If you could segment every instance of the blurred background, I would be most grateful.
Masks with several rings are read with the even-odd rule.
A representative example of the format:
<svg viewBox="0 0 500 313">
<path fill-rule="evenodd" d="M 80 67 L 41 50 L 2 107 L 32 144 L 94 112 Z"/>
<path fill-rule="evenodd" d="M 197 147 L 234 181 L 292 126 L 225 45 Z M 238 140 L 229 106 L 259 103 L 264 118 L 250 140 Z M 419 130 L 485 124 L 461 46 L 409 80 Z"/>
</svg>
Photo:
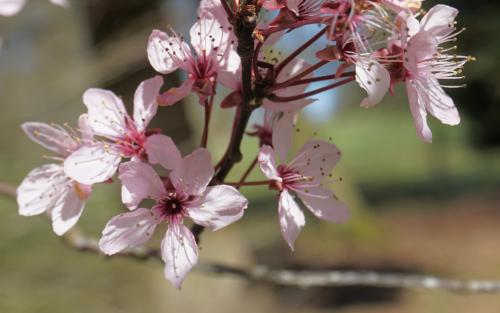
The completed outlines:
<svg viewBox="0 0 500 313">
<path fill-rule="evenodd" d="M 279 232 L 275 196 L 264 188 L 242 189 L 251 202 L 246 214 L 240 222 L 218 232 L 204 233 L 201 246 L 201 261 L 218 261 L 236 265 L 266 264 L 273 267 L 301 269 L 360 269 L 433 274 L 459 278 L 500 279 L 500 64 L 499 59 L 500 1 L 440 1 L 460 8 L 459 25 L 468 29 L 459 39 L 460 53 L 474 55 L 478 60 L 466 67 L 468 88 L 450 90 L 464 121 L 457 127 L 444 126 L 431 119 L 434 141 L 432 145 L 423 144 L 416 136 L 404 91 L 400 89 L 374 108 L 367 110 L 357 106 L 363 95 L 354 85 L 323 96 L 302 115 L 299 124 L 301 131 L 295 141 L 298 146 L 317 132 L 319 138 L 332 139 L 344 153 L 333 175 L 344 179 L 332 186 L 354 213 L 347 225 L 334 225 L 319 221 L 306 212 L 307 223 L 296 244 L 296 253 L 289 251 Z M 228 277 L 208 276 L 193 271 L 179 292 L 163 278 L 162 265 L 158 263 L 106 258 L 77 252 L 64 245 L 41 217 L 26 218 L 18 216 L 16 202 L 0 197 L 0 312 L 25 313 L 96 312 L 385 312 L 467 313 L 500 311 L 500 295 L 457 295 L 444 292 L 352 287 L 312 289 L 285 288 L 244 282 Z M 0 33 L 3 39 L 0 61 L 0 180 L 17 185 L 31 169 L 48 162 L 41 157 L 48 152 L 30 141 L 19 128 L 23 121 L 37 121 L 76 124 L 77 116 L 85 111 L 80 96 L 89 86 L 111 89 L 131 105 L 133 93 L 139 82 L 154 75 L 145 53 L 147 38 L 153 28 L 165 29 L 169 25 L 186 34 L 194 21 L 197 0 L 75 0 L 67 10 L 52 5 L 47 1 L 31 0 L 18 16 L 0 19 Z M 195 98 L 191 98 L 172 107 L 160 109 L 154 125 L 175 139 L 186 154 L 197 145 L 202 125 L 202 111 Z M 110 218 L 124 209 L 119 198 L 119 184 L 97 185 L 80 222 L 86 233 L 97 236 Z M 217 109 L 212 125 L 209 146 L 216 161 L 225 150 L 233 111 Z M 246 137 L 243 148 L 246 158 L 228 179 L 237 180 L 256 155 L 257 141 Z M 182 78 L 170 74 L 167 86 L 177 85 Z M 286 52 L 295 42 L 284 40 L 280 47 Z M 250 180 L 263 178 L 255 170 Z M 429 9 L 435 1 L 427 0 L 424 8 Z M 260 121 L 256 112 L 254 122 Z"/>
</svg>

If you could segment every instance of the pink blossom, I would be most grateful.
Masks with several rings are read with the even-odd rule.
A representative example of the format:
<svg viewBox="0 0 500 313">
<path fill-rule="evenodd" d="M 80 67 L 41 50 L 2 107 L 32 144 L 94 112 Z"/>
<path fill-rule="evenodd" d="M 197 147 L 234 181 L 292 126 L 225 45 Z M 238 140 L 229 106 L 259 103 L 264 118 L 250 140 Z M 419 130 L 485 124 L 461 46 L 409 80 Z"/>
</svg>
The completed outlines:
<svg viewBox="0 0 500 313">
<path fill-rule="evenodd" d="M 226 185 L 208 186 L 214 174 L 214 170 L 209 152 L 201 147 L 177 163 L 167 179 L 160 178 L 153 168 L 146 163 L 133 161 L 123 163 L 120 167 L 120 179 L 122 183 L 122 198 L 124 203 L 134 211 L 118 215 L 110 220 L 103 231 L 103 235 L 99 242 L 99 246 L 104 253 L 111 255 L 128 248 L 140 246 L 150 239 L 156 227 L 162 222 L 168 223 L 168 229 L 161 243 L 162 258 L 165 263 L 165 277 L 179 289 L 186 275 L 197 262 L 198 256 L 198 250 L 196 242 L 192 233 L 183 223 L 184 218 L 188 217 L 198 224 L 213 230 L 217 230 L 230 224 L 241 218 L 247 206 L 247 201 L 235 188 Z M 155 203 L 151 209 L 141 208 L 135 209 L 144 198 L 154 199 Z"/>
<path fill-rule="evenodd" d="M 168 74 L 180 68 L 188 73 L 188 78 L 179 88 L 171 88 L 160 96 L 160 105 L 168 106 L 174 104 L 193 92 L 197 93 L 200 99 L 200 103 L 204 103 L 206 97 L 214 95 L 217 81 L 224 83 L 235 79 L 235 74 L 240 65 L 240 60 L 234 48 L 235 41 L 232 27 L 227 20 L 222 18 L 221 7 L 216 5 L 211 1 L 203 1 L 197 22 L 191 27 L 190 34 L 192 48 L 185 42 L 184 37 L 177 35 L 173 30 L 168 34 L 155 29 L 150 36 L 147 49 L 149 61 L 154 69 L 163 74 Z"/>
<path fill-rule="evenodd" d="M 89 89 L 84 93 L 83 100 L 88 109 L 90 125 L 94 133 L 98 136 L 104 137 L 107 141 L 97 141 L 92 144 L 83 146 L 65 160 L 65 170 L 67 175 L 77 181 L 86 184 L 91 184 L 108 180 L 116 171 L 120 162 L 124 158 L 147 161 L 153 164 L 160 164 L 166 168 L 173 168 L 180 159 L 180 154 L 170 137 L 159 134 L 155 131 L 148 131 L 147 126 L 157 111 L 157 99 L 163 80 L 161 76 L 157 76 L 141 83 L 135 93 L 133 118 L 128 115 L 122 101 L 111 91 L 99 89 Z"/>
<path fill-rule="evenodd" d="M 83 211 L 85 201 L 91 194 L 92 186 L 78 183 L 65 175 L 64 168 L 61 164 L 46 164 L 31 171 L 17 189 L 17 200 L 19 207 L 19 214 L 25 216 L 37 215 L 46 212 L 51 215 L 53 230 L 58 235 L 62 235 L 76 224 Z M 88 125 L 88 119 L 86 115 L 82 115 L 79 120 L 81 137 L 77 137 L 76 133 L 67 130 L 60 126 L 34 122 L 23 123 L 22 128 L 32 140 L 58 155 L 53 159 L 62 161 L 69 156 L 72 152 L 88 143 L 92 140 L 92 133 Z"/>
<path fill-rule="evenodd" d="M 260 167 L 266 177 L 272 181 L 272 186 L 280 192 L 278 211 L 282 235 L 292 250 L 301 228 L 305 225 L 304 215 L 291 193 L 296 194 L 307 208 L 317 217 L 335 223 L 342 223 L 347 221 L 349 217 L 349 212 L 346 206 L 335 196 L 331 190 L 324 187 L 323 182 L 325 178 L 330 176 L 331 171 L 340 158 L 340 152 L 334 144 L 317 140 L 309 140 L 298 152 L 295 158 L 291 162 L 286 162 L 288 153 L 292 140 L 293 126 L 292 122 L 293 114 L 287 113 L 279 120 L 274 130 L 272 139 L 273 147 L 267 146 L 261 147 L 258 159 Z M 276 153 L 281 161 L 280 165 L 276 165 Z"/>
<path fill-rule="evenodd" d="M 320 59 L 331 61 L 344 61 L 337 71 L 338 75 L 350 65 L 355 65 L 356 81 L 368 94 L 361 102 L 361 106 L 370 107 L 381 101 L 389 89 L 390 85 L 390 74 L 380 61 L 378 49 L 385 47 L 389 38 L 396 35 L 397 29 L 385 7 L 384 2 L 367 0 L 355 2 L 348 0 L 324 2 L 322 10 L 329 16 L 330 31 L 327 36 L 336 42 L 336 47 L 329 47 L 317 53 Z"/>
<path fill-rule="evenodd" d="M 467 56 L 448 55 L 445 49 L 440 47 L 443 43 L 453 42 L 460 31 L 456 32 L 454 25 L 458 10 L 445 5 L 435 5 L 419 22 L 409 14 L 404 25 L 408 38 L 402 37 L 401 44 L 403 69 L 393 66 L 392 70 L 393 76 L 405 81 L 411 110 L 418 135 L 424 142 L 432 142 L 432 134 L 426 120 L 427 111 L 446 125 L 456 125 L 460 123 L 460 117 L 452 99 L 445 93 L 439 80 L 449 80 L 460 79 L 463 66 L 471 58 Z M 452 88 L 461 86 L 448 86 Z"/>
</svg>

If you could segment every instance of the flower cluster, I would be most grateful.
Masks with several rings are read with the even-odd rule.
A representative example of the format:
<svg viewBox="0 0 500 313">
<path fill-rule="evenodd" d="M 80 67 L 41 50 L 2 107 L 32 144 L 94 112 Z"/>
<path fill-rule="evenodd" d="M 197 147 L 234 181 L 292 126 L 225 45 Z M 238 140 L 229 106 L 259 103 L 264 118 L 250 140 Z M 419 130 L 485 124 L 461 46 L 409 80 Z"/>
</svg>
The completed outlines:
<svg viewBox="0 0 500 313">
<path fill-rule="evenodd" d="M 163 90 L 164 81 L 161 75 L 143 81 L 135 91 L 133 114 L 129 116 L 121 99 L 109 90 L 87 89 L 82 98 L 88 112 L 80 117 L 78 129 L 32 122 L 23 124 L 23 128 L 30 138 L 56 154 L 53 164 L 44 165 L 30 172 L 18 189 L 19 212 L 23 215 L 50 214 L 55 234 L 62 235 L 77 222 L 94 185 L 111 181 L 116 172 L 121 183 L 121 198 L 128 211 L 115 216 L 105 226 L 98 246 L 108 255 L 146 244 L 159 224 L 167 224 L 167 230 L 161 243 L 161 254 L 165 264 L 164 276 L 178 288 L 198 259 L 198 229 L 217 230 L 239 220 L 248 206 L 248 201 L 238 190 L 244 186 L 267 186 L 279 195 L 277 208 L 282 236 L 292 250 L 305 220 L 301 206 L 320 219 L 335 223 L 345 223 L 349 218 L 349 210 L 328 186 L 337 181 L 331 173 L 341 156 L 340 150 L 331 142 L 311 138 L 290 157 L 296 120 L 303 108 L 315 102 L 314 95 L 351 83 L 357 83 L 367 94 L 360 106 L 370 107 L 381 101 L 388 91 L 395 92 L 394 86 L 405 83 L 416 132 L 424 142 L 431 142 L 432 136 L 426 120 L 428 112 L 445 124 L 456 125 L 461 121 L 452 99 L 444 92 L 443 87 L 456 87 L 462 85 L 444 85 L 443 81 L 461 79 L 463 65 L 473 58 L 450 53 L 455 47 L 446 47 L 462 31 L 455 28 L 456 9 L 445 5 L 436 5 L 423 15 L 420 0 L 268 0 L 250 1 L 202 0 L 189 35 L 189 43 L 172 29 L 152 31 L 147 44 L 147 56 L 152 67 L 163 76 L 180 69 L 188 75 L 181 86 Z M 183 156 L 172 139 L 157 129 L 147 128 L 160 107 L 173 105 L 193 93 L 205 111 L 205 124 L 199 148 Z M 215 99 L 222 94 L 220 108 L 236 108 L 230 142 L 223 158 L 214 166 L 207 146 L 210 121 Z M 252 164 L 238 183 L 227 182 L 225 178 L 242 156 L 239 147 L 244 134 L 257 137 L 259 142 Z M 299 28 L 319 24 L 321 29 L 285 57 L 273 55 L 274 45 L 285 35 Z M 262 124 L 254 125 L 254 131 L 246 131 L 250 115 L 260 106 L 264 112 Z M 306 61 L 299 56 L 321 39 L 325 47 L 314 52 L 317 59 Z M 247 176 L 257 166 L 261 168 L 265 180 L 249 182 Z M 332 62 L 336 69 L 327 75 L 318 76 L 317 71 Z M 144 205 L 144 199 L 149 199 L 150 206 Z M 313 89 L 315 82 L 324 85 Z"/>
</svg>

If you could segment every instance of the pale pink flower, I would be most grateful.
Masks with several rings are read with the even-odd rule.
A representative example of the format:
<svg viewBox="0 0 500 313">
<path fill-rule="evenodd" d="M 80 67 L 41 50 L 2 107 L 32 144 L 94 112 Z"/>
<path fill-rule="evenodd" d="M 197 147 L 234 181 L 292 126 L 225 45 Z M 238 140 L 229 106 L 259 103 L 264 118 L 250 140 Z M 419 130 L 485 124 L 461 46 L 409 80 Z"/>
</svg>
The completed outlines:
<svg viewBox="0 0 500 313">
<path fill-rule="evenodd" d="M 455 27 L 455 20 L 459 10 L 445 5 L 436 5 L 418 22 L 413 16 L 409 15 L 405 24 L 409 39 L 403 38 L 402 41 L 404 74 L 403 78 L 405 82 L 411 110 L 418 135 L 424 142 L 432 142 L 432 134 L 426 120 L 427 111 L 446 125 L 456 125 L 460 123 L 460 117 L 452 99 L 445 93 L 439 80 L 452 80 L 464 78 L 461 75 L 464 64 L 472 58 L 466 56 L 450 55 L 446 53 L 449 49 L 441 48 L 442 44 L 455 41 L 458 33 Z M 449 87 L 462 87 L 460 86 L 445 86 Z"/>
<path fill-rule="evenodd" d="M 273 148 L 266 146 L 261 147 L 258 159 L 261 169 L 268 179 L 272 180 L 272 186 L 280 192 L 278 211 L 282 235 L 292 250 L 301 228 L 305 225 L 305 217 L 291 193 L 296 194 L 307 208 L 317 217 L 335 223 L 342 223 L 347 221 L 349 217 L 349 212 L 345 204 L 338 200 L 331 190 L 323 186 L 324 179 L 331 176 L 330 173 L 340 158 L 340 152 L 334 144 L 317 140 L 309 140 L 298 152 L 295 158 L 287 163 L 287 155 L 292 142 L 293 124 L 293 114 L 286 113 L 277 123 L 272 136 Z M 276 165 L 276 153 L 281 161 L 280 165 Z"/>
<path fill-rule="evenodd" d="M 330 30 L 327 36 L 336 42 L 336 47 L 330 47 L 317 53 L 319 58 L 330 61 L 341 61 L 345 62 L 336 73 L 340 73 L 350 65 L 355 65 L 356 81 L 368 94 L 361 102 L 361 106 L 370 107 L 381 101 L 389 89 L 390 85 L 390 74 L 379 60 L 379 49 L 387 46 L 388 39 L 396 35 L 397 28 L 392 21 L 391 15 L 387 12 L 383 2 L 367 0 L 363 1 L 340 0 L 336 1 L 328 1 L 323 4 L 323 11 L 329 18 Z"/>
<path fill-rule="evenodd" d="M 185 41 L 183 37 L 176 34 L 173 30 L 168 34 L 155 29 L 150 36 L 147 50 L 150 63 L 155 70 L 163 74 L 169 74 L 180 68 L 188 73 L 188 79 L 178 88 L 172 88 L 161 95 L 159 99 L 161 105 L 170 106 L 181 100 L 192 92 L 197 93 L 200 99 L 200 103 L 204 102 L 207 97 L 215 94 L 217 81 L 224 83 L 235 79 L 235 74 L 240 66 L 240 60 L 234 48 L 235 41 L 232 27 L 226 19 L 223 25 L 221 14 L 214 15 L 212 9 L 202 9 L 206 7 L 212 8 L 209 1 L 204 1 L 199 13 L 198 21 L 191 27 L 190 36 L 192 49 Z"/>
<path fill-rule="evenodd" d="M 180 158 L 180 154 L 170 137 L 159 134 L 155 131 L 148 131 L 147 127 L 157 111 L 157 99 L 163 80 L 161 76 L 157 76 L 141 83 L 135 93 L 133 118 L 128 115 L 122 100 L 111 91 L 99 89 L 89 89 L 84 93 L 83 102 L 87 106 L 90 125 L 95 135 L 103 137 L 108 141 L 97 141 L 92 144 L 83 146 L 65 160 L 65 171 L 68 176 L 81 183 L 88 184 L 103 182 L 111 178 L 116 171 L 120 162 L 124 158 L 147 161 L 152 164 L 160 164 L 166 168 L 172 168 Z M 168 157 L 159 157 L 164 155 Z"/>
<path fill-rule="evenodd" d="M 53 230 L 58 235 L 62 235 L 76 224 L 83 211 L 85 201 L 91 194 L 92 186 L 78 183 L 65 175 L 64 168 L 61 164 L 46 164 L 31 171 L 17 189 L 17 200 L 19 207 L 19 214 L 25 216 L 41 214 L 45 212 L 51 215 Z M 88 125 L 87 115 L 81 115 L 79 123 L 81 138 L 73 131 L 69 132 L 60 126 L 34 122 L 23 123 L 22 128 L 32 140 L 58 155 L 52 159 L 63 161 L 74 151 L 92 140 L 92 133 Z"/>
<path fill-rule="evenodd" d="M 26 0 L 0 0 L 0 15 L 6 16 L 10 16 L 15 15 L 20 12 L 23 7 L 25 6 L 26 2 Z M 66 7 L 68 6 L 68 2 L 65 0 L 50 0 L 53 4 L 61 6 Z"/>
<path fill-rule="evenodd" d="M 247 206 L 247 201 L 235 188 L 226 185 L 208 186 L 214 174 L 214 170 L 209 152 L 201 147 L 182 159 L 173 170 L 167 179 L 160 178 L 153 168 L 146 163 L 131 161 L 120 165 L 120 177 L 122 184 L 122 195 L 123 201 L 129 208 L 134 209 L 145 198 L 153 199 L 155 203 L 151 209 L 139 208 L 131 212 L 118 215 L 110 220 L 103 231 L 103 235 L 99 242 L 99 246 L 104 253 L 111 255 L 128 248 L 136 247 L 144 244 L 150 239 L 156 227 L 162 222 L 168 223 L 168 229 L 161 243 L 161 252 L 165 267 L 164 273 L 166 278 L 179 289 L 186 275 L 197 262 L 198 258 L 198 248 L 193 234 L 183 223 L 184 218 L 190 217 L 196 224 L 216 230 L 226 226 L 241 218 Z"/>
</svg>

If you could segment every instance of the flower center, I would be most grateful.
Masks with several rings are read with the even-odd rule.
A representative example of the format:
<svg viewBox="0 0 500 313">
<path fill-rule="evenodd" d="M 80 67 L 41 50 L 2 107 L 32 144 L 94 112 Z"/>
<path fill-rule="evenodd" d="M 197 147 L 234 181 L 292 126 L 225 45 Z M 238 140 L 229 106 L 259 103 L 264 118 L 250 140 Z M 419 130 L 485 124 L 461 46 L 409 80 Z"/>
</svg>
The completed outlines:
<svg viewBox="0 0 500 313">
<path fill-rule="evenodd" d="M 170 192 L 161 199 L 157 201 L 157 203 L 154 208 L 155 213 L 163 219 L 170 223 L 180 223 L 186 214 L 186 210 L 185 203 L 189 200 L 189 196 L 184 196 L 174 191 Z"/>
<path fill-rule="evenodd" d="M 131 157 L 136 156 L 142 159 L 146 159 L 146 155 L 145 151 L 144 146 L 146 139 L 146 135 L 144 132 L 140 132 L 136 129 L 133 121 L 127 119 L 127 128 L 126 135 L 120 140 L 116 142 L 120 148 L 120 152 L 126 157 Z"/>
<path fill-rule="evenodd" d="M 282 183 L 282 187 L 292 186 L 298 184 L 302 183 L 309 182 L 314 179 L 312 178 L 314 177 L 308 177 L 303 175 L 296 170 L 292 168 L 285 166 L 282 165 L 278 166 L 278 171 L 283 181 Z"/>
</svg>

